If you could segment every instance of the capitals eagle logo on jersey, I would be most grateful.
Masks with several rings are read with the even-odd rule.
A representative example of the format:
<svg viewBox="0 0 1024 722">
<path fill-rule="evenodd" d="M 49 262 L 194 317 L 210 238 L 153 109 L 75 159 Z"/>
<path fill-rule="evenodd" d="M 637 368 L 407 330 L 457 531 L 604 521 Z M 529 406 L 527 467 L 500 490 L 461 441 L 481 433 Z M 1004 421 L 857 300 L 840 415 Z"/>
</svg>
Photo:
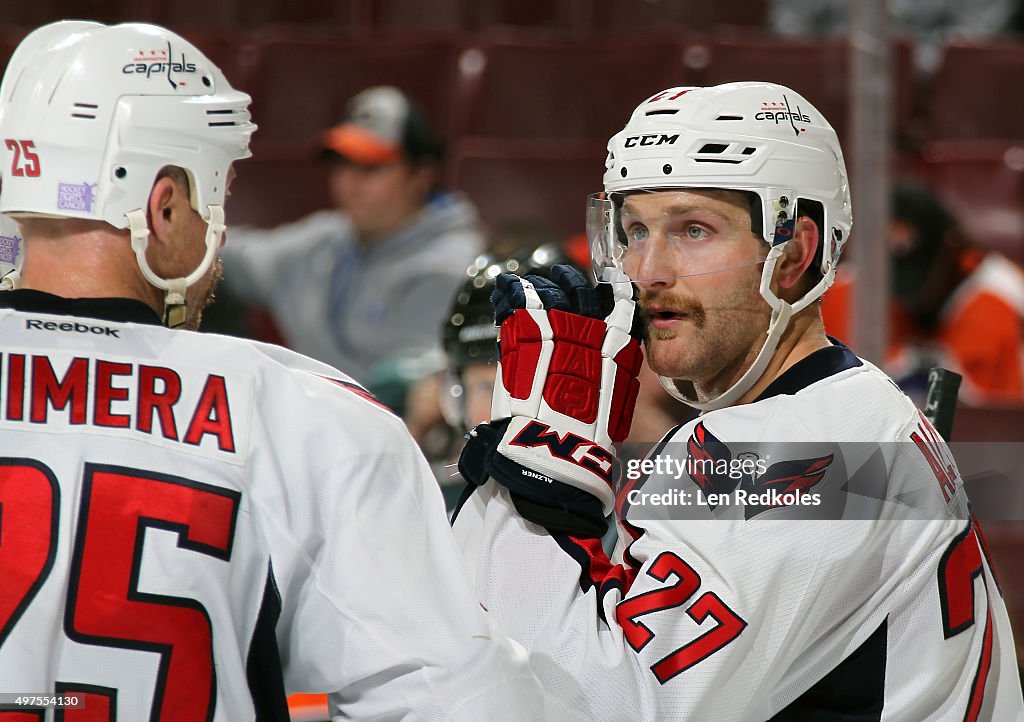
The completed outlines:
<svg viewBox="0 0 1024 722">
<path fill-rule="evenodd" d="M 758 495 L 773 491 L 777 492 L 779 501 L 771 504 L 745 504 L 745 519 L 750 519 L 768 510 L 790 505 L 780 500 L 787 494 L 792 499 L 807 493 L 823 479 L 834 458 L 833 454 L 806 459 L 785 460 L 769 465 L 763 473 L 731 473 L 727 470 L 736 470 L 732 452 L 728 445 L 709 432 L 703 423 L 699 421 L 687 443 L 687 467 L 690 476 L 706 497 L 713 494 L 727 494 L 739 489 Z M 717 505 L 709 500 L 708 505 L 713 511 Z"/>
</svg>

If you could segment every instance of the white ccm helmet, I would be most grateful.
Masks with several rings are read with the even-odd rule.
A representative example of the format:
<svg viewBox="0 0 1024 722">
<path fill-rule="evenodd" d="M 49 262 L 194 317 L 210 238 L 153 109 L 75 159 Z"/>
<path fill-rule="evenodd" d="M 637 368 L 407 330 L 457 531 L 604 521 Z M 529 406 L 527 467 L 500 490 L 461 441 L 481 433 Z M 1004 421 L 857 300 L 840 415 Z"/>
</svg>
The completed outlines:
<svg viewBox="0 0 1024 722">
<path fill-rule="evenodd" d="M 28 35 L 15 50 L 0 86 L 0 170 L 3 176 L 0 211 L 14 218 L 28 216 L 69 217 L 104 221 L 119 229 L 131 229 L 131 242 L 141 271 L 149 283 L 165 291 L 165 324 L 176 327 L 185 321 L 185 289 L 204 275 L 216 257 L 224 227 L 223 207 L 228 169 L 233 161 L 250 156 L 249 140 L 256 126 L 249 121 L 249 96 L 232 88 L 219 69 L 192 44 L 165 28 L 144 24 L 105 25 L 82 21 L 62 21 L 45 26 Z M 151 270 L 145 256 L 148 239 L 146 208 L 151 189 L 160 170 L 166 166 L 181 166 L 190 178 L 191 205 L 207 221 L 206 253 L 200 265 L 184 278 L 162 279 Z"/>
<path fill-rule="evenodd" d="M 760 199 L 761 234 L 770 246 L 763 267 L 759 292 L 773 310 L 767 337 L 751 368 L 730 388 L 717 397 L 700 403 L 690 390 L 681 389 L 673 379 L 661 377 L 662 384 L 673 397 L 702 411 L 730 406 L 760 378 L 792 316 L 820 297 L 834 280 L 838 259 L 853 225 L 847 172 L 837 136 L 830 124 L 804 97 L 784 86 L 762 82 L 739 82 L 710 87 L 675 87 L 658 93 L 638 105 L 624 129 L 609 140 L 604 181 L 605 193 L 590 199 L 588 210 L 588 237 L 597 278 L 608 277 L 605 268 L 620 267 L 624 251 L 616 201 L 626 192 L 690 188 L 716 188 L 751 192 Z M 801 202 L 816 201 L 823 209 L 820 256 L 821 280 L 794 304 L 781 300 L 769 286 L 776 264 L 792 234 Z"/>
</svg>

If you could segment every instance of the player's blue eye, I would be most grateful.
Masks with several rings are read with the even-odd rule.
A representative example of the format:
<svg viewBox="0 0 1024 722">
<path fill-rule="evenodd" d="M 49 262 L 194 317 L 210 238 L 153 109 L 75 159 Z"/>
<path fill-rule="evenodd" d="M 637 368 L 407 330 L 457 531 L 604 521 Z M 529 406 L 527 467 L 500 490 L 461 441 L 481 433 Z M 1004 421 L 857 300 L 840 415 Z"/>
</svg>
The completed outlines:
<svg viewBox="0 0 1024 722">
<path fill-rule="evenodd" d="M 699 240 L 705 238 L 708 234 L 706 230 L 700 226 L 695 225 L 691 225 L 686 228 L 687 238 L 694 240 Z"/>
<path fill-rule="evenodd" d="M 627 234 L 630 241 L 636 241 L 641 242 L 647 240 L 649 236 L 649 229 L 645 226 L 641 224 L 634 224 L 629 227 Z"/>
</svg>

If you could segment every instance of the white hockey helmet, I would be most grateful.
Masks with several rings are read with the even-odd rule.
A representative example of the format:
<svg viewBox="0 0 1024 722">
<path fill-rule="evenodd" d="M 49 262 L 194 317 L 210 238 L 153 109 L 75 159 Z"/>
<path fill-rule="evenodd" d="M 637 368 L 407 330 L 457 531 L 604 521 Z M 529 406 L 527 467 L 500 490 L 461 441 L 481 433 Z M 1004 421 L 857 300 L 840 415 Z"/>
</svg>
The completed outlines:
<svg viewBox="0 0 1024 722">
<path fill-rule="evenodd" d="M 3 172 L 0 212 L 13 216 L 70 217 L 104 221 L 117 228 L 131 228 L 132 244 L 142 272 L 149 282 L 167 292 L 165 317 L 170 326 L 182 322 L 185 289 L 203 275 L 215 259 L 223 228 L 223 207 L 228 170 L 233 161 L 250 156 L 249 140 L 255 128 L 248 111 L 249 96 L 232 88 L 219 69 L 192 44 L 162 27 L 144 24 L 105 25 L 81 21 L 63 21 L 44 26 L 27 36 L 14 52 L 0 87 L 0 168 Z M 207 253 L 199 267 L 183 279 L 161 279 L 152 272 L 144 256 L 147 240 L 146 208 L 151 189 L 160 170 L 166 166 L 181 166 L 189 176 L 192 207 L 208 222 Z"/>
<path fill-rule="evenodd" d="M 692 188 L 710 188 L 748 191 L 760 198 L 760 233 L 771 247 L 763 261 L 760 292 L 772 309 L 772 318 L 763 347 L 748 372 L 719 397 L 699 403 L 690 390 L 682 390 L 674 380 L 662 377 L 661 382 L 672 396 L 703 411 L 729 406 L 751 387 L 762 374 L 792 315 L 819 298 L 834 281 L 837 263 L 852 226 L 852 212 L 847 171 L 836 133 L 826 119 L 801 95 L 784 86 L 763 82 L 739 82 L 710 87 L 674 87 L 655 94 L 636 107 L 625 128 L 609 140 L 604 181 L 605 193 L 590 198 L 588 210 L 588 238 L 597 277 L 602 278 L 604 268 L 620 266 L 624 249 L 615 198 L 629 192 Z M 789 304 L 775 295 L 769 287 L 775 266 L 793 232 L 802 201 L 817 201 L 822 209 L 820 280 L 799 300 Z"/>
</svg>

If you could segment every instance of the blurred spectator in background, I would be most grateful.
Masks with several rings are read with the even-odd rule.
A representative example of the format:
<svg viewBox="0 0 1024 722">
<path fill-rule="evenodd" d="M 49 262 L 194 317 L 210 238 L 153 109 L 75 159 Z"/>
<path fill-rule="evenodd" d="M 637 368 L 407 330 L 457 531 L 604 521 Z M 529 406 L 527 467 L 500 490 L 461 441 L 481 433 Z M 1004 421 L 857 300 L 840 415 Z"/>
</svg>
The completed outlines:
<svg viewBox="0 0 1024 722">
<path fill-rule="evenodd" d="M 442 374 L 449 363 L 444 349 L 437 347 L 424 352 L 403 355 L 376 366 L 366 384 L 378 399 L 405 419 L 412 433 L 429 459 L 448 454 L 454 440 L 459 440 L 464 431 L 445 424 L 438 401 Z M 460 278 L 463 283 L 445 303 L 459 304 L 457 299 L 463 298 L 471 282 L 482 283 L 484 270 L 493 266 L 495 275 L 505 268 L 498 269 L 498 264 L 506 263 L 517 269 L 521 261 L 529 258 L 533 249 L 546 248 L 540 255 L 545 256 L 548 251 L 560 254 L 557 232 L 548 225 L 527 220 L 516 220 L 488 229 L 485 251 L 474 259 Z M 482 299 L 489 309 L 489 288 Z M 450 315 L 439 322 L 444 327 L 450 322 Z M 454 439 L 451 434 L 458 430 L 458 436 Z M 496 337 L 492 329 L 491 338 Z"/>
<path fill-rule="evenodd" d="M 978 40 L 1017 33 L 1019 29 L 1014 19 L 1019 0 L 888 0 L 893 32 L 915 40 L 915 64 L 922 75 L 931 75 L 940 63 L 942 43 L 953 38 Z M 773 0 L 770 12 L 770 23 L 775 32 L 785 35 L 802 35 L 815 36 L 847 33 L 851 4 L 850 0 Z"/>
<path fill-rule="evenodd" d="M 468 263 L 482 250 L 482 237 L 476 211 L 462 195 L 442 190 L 439 185 L 443 148 L 420 109 L 395 87 L 373 87 L 351 98 L 343 122 L 323 133 L 323 161 L 330 163 L 329 193 L 335 207 L 270 230 L 231 229 L 229 242 L 223 250 L 225 284 L 245 302 L 268 307 L 288 346 L 343 370 L 366 384 L 375 366 L 438 347 L 436 329 Z"/>
<path fill-rule="evenodd" d="M 923 401 L 929 367 L 944 366 L 964 376 L 959 399 L 972 404 L 1024 404 L 1024 268 L 997 252 L 984 250 L 972 244 L 962 225 L 926 186 L 903 182 L 894 189 L 888 241 L 891 258 L 890 274 L 892 301 L 889 312 L 889 341 L 885 369 L 916 401 Z M 823 317 L 829 334 L 846 339 L 850 325 L 849 310 L 852 306 L 852 275 L 842 272 L 833 287 L 823 298 Z"/>
</svg>

